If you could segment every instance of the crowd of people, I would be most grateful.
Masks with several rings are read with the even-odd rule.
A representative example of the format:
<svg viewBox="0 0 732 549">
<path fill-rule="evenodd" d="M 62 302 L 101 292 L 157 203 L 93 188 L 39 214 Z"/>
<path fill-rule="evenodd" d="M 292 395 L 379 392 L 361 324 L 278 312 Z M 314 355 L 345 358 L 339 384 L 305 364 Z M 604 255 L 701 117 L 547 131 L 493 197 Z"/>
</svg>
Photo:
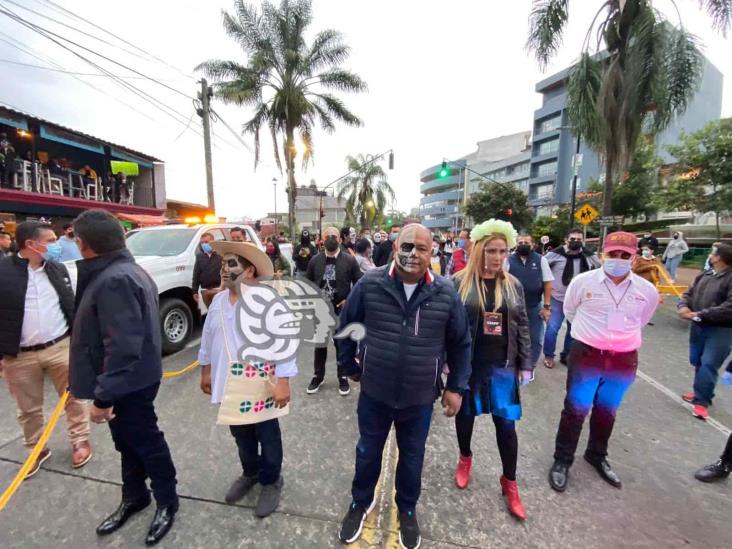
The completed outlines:
<svg viewBox="0 0 732 549">
<path fill-rule="evenodd" d="M 504 221 L 492 219 L 443 237 L 416 223 L 388 231 L 327 227 L 319 239 L 304 229 L 293 250 L 294 275 L 317 286 L 337 317 L 338 330 L 358 323 L 365 328 L 363 339 L 335 339 L 338 393 L 346 398 L 354 381 L 360 384 L 356 414 L 359 432 L 350 501 L 338 535 L 345 544 L 357 540 L 374 505 L 384 447 L 391 428 L 395 428 L 398 457 L 395 482 L 401 546 L 416 549 L 422 541 L 417 516 L 425 449 L 436 399 L 454 423 L 458 448 L 453 480 L 458 490 L 469 487 L 474 460 L 472 439 L 476 417 L 491 415 L 503 471 L 498 481 L 509 514 L 521 521 L 529 514 L 519 494 L 518 441 L 515 422 L 522 418 L 521 387 L 533 382 L 537 363 L 554 369 L 560 329 L 568 325 L 558 361 L 567 366 L 567 386 L 547 482 L 557 492 L 566 491 L 584 421 L 589 414 L 590 434 L 583 457 L 610 486 L 622 488 L 621 477 L 608 460 L 609 444 L 619 406 L 636 377 L 643 330 L 659 305 L 657 244 L 620 230 L 607 235 L 599 254 L 587 247 L 581 231 L 570 229 L 563 244 L 552 249 Z M 4 379 L 17 403 L 25 446 L 35 446 L 43 429 L 43 378 L 47 372 L 60 396 L 69 387 L 66 418 L 73 468 L 83 467 L 93 456 L 88 423 L 108 423 L 122 466 L 121 504 L 96 528 L 99 536 L 111 534 L 152 501 L 145 482 L 149 478 L 157 509 L 145 540 L 149 546 L 159 542 L 172 527 L 179 504 L 176 489 L 176 470 L 163 434 L 158 427 L 154 404 L 162 374 L 158 297 L 155 284 L 127 250 L 119 220 L 103 210 L 85 211 L 57 237 L 49 224 L 25 221 L 16 228 L 17 252 L 0 258 L 0 278 L 11 283 L 0 308 L 0 350 Z M 264 250 L 247 241 L 244 229 L 232 228 L 228 241 L 216 241 L 209 232 L 201 237 L 190 290 L 208 307 L 199 350 L 200 388 L 219 409 L 217 423 L 228 426 L 243 470 L 223 497 L 227 503 L 235 503 L 260 484 L 255 514 L 265 518 L 277 509 L 283 487 L 283 446 L 279 418 L 289 411 L 290 381 L 302 367 L 302 357 L 274 363 L 241 360 L 238 354 L 247 336 L 237 328 L 238 302 L 250 283 L 262 277 L 286 277 L 293 271 L 277 237 L 266 238 Z M 709 269 L 701 273 L 678 302 L 679 317 L 690 322 L 690 362 L 695 369 L 694 390 L 685 396 L 697 418 L 706 420 L 720 369 L 732 350 L 732 245 L 716 243 L 709 257 Z M 726 478 L 732 469 L 732 437 L 720 459 L 695 473 L 700 482 Z M 315 395 L 324 384 L 328 346 L 314 348 L 313 374 L 305 393 Z M 75 293 L 61 259 L 64 253 L 77 254 L 78 281 Z M 45 447 L 27 475 L 34 476 L 52 451 Z M 732 385 L 732 365 L 722 380 Z"/>
<path fill-rule="evenodd" d="M 16 161 L 21 160 L 31 163 L 30 188 L 33 192 L 44 192 L 44 187 L 40 182 L 44 175 L 58 178 L 61 182 L 61 190 L 65 196 L 80 198 L 89 198 L 86 190 L 90 186 L 99 187 L 99 194 L 92 197 L 100 201 L 122 203 L 130 202 L 133 196 L 134 182 L 122 172 L 114 174 L 109 170 L 100 179 L 96 170 L 86 163 L 75 166 L 70 160 L 64 157 L 50 156 L 47 152 L 38 151 L 34 156 L 30 149 L 26 150 L 25 154 L 19 155 L 14 144 L 9 139 L 6 132 L 0 134 L 0 188 L 19 188 L 23 175 L 23 164 Z M 50 193 L 50 184 L 45 190 Z"/>
</svg>

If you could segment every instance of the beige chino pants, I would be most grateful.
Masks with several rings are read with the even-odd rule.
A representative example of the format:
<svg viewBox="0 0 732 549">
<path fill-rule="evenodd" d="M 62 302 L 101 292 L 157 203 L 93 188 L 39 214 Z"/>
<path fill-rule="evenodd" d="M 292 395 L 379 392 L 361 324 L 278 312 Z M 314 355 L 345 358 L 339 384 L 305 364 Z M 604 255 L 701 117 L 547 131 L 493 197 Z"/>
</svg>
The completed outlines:
<svg viewBox="0 0 732 549">
<path fill-rule="evenodd" d="M 17 357 L 4 356 L 3 361 L 3 374 L 10 392 L 17 402 L 17 417 L 23 431 L 25 447 L 32 448 L 37 443 L 43 431 L 45 422 L 43 412 L 44 388 L 44 377 L 47 372 L 59 396 L 63 395 L 68 386 L 70 339 L 67 337 L 49 348 L 38 351 L 20 352 Z M 72 445 L 88 440 L 90 431 L 88 405 L 81 401 L 70 396 L 65 407 L 68 435 Z"/>
</svg>

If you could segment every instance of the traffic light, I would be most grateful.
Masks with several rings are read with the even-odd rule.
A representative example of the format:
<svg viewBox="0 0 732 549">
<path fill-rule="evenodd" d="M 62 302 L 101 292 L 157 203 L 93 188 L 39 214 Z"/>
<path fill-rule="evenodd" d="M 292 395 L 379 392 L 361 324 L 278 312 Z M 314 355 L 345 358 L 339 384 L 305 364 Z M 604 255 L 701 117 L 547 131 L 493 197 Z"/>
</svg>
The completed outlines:
<svg viewBox="0 0 732 549">
<path fill-rule="evenodd" d="M 448 173 L 447 162 L 443 161 L 441 165 L 441 167 L 438 173 L 439 178 L 443 178 L 447 177 L 449 172 Z"/>
<path fill-rule="evenodd" d="M 386 221 L 387 225 L 391 226 L 393 222 L 391 218 L 388 218 Z"/>
</svg>

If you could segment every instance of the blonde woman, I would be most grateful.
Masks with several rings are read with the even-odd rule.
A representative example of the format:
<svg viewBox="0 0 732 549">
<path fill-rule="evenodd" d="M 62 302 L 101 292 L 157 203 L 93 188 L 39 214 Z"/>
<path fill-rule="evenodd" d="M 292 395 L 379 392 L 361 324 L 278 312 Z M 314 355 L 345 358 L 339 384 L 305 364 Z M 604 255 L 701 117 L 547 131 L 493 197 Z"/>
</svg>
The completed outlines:
<svg viewBox="0 0 732 549">
<path fill-rule="evenodd" d="M 529 328 L 523 290 L 519 280 L 502 269 L 510 248 L 515 245 L 517 234 L 510 223 L 492 219 L 474 228 L 470 235 L 472 250 L 467 266 L 455 275 L 456 285 L 470 322 L 472 339 L 472 371 L 468 391 L 464 394 L 462 407 L 456 417 L 456 428 L 460 454 L 455 476 L 455 484 L 462 490 L 469 485 L 472 462 L 471 441 L 475 417 L 484 414 L 491 414 L 495 426 L 497 443 L 503 468 L 500 482 L 509 512 L 520 520 L 525 520 L 526 514 L 518 492 L 516 480 L 517 449 L 518 445 L 514 422 L 522 417 L 519 397 L 519 384 L 525 384 L 533 380 L 533 365 L 529 359 L 530 353 Z"/>
</svg>

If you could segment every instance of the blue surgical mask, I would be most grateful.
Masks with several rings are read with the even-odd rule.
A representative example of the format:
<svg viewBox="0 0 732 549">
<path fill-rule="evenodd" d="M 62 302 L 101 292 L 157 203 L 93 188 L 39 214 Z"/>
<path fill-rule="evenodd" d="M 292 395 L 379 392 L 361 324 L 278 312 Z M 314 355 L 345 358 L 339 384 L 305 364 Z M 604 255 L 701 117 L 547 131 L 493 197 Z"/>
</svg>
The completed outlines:
<svg viewBox="0 0 732 549">
<path fill-rule="evenodd" d="M 201 243 L 201 248 L 204 253 L 209 254 L 213 251 L 212 246 L 208 243 L 203 243 L 202 245 Z"/>
<path fill-rule="evenodd" d="M 603 268 L 606 274 L 610 276 L 616 277 L 620 277 L 625 275 L 629 273 L 631 269 L 631 260 L 627 260 L 614 258 L 605 259 L 603 264 Z"/>
<path fill-rule="evenodd" d="M 464 239 L 459 239 L 457 242 L 458 247 L 464 249 L 466 244 L 466 240 Z"/>
<path fill-rule="evenodd" d="M 58 261 L 61 256 L 62 252 L 62 246 L 57 242 L 45 244 L 47 251 L 41 254 L 45 261 Z"/>
</svg>

